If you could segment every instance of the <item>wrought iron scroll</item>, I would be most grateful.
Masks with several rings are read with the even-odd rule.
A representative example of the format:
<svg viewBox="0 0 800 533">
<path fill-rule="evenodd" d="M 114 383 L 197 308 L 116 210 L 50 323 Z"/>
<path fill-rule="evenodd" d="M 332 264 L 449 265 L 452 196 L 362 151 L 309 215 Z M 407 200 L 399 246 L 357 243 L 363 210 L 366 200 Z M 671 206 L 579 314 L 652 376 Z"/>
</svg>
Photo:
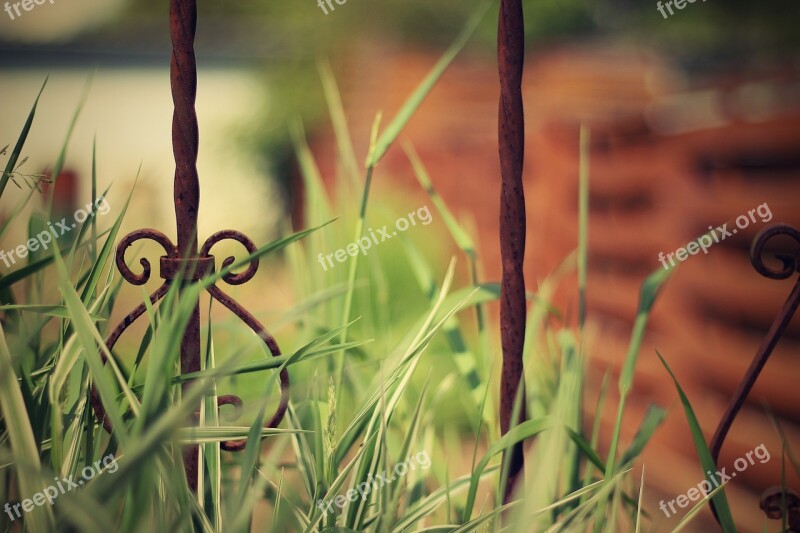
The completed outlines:
<svg viewBox="0 0 800 533">
<path fill-rule="evenodd" d="M 716 465 L 721 449 L 731 427 L 763 369 L 800 305 L 800 275 L 799 275 L 790 294 L 761 344 L 744 377 L 733 396 L 711 440 L 710 450 Z M 754 240 L 751 249 L 751 261 L 756 271 L 768 278 L 778 280 L 787 279 L 800 271 L 800 231 L 790 225 L 776 224 L 761 231 Z M 785 509 L 790 530 L 800 532 L 800 498 L 792 491 L 779 488 L 772 488 L 763 493 L 760 504 L 761 508 L 769 518 L 778 519 L 783 517 L 784 510 L 781 502 L 785 502 Z M 789 237 L 795 241 L 797 248 L 793 255 L 779 254 L 774 255 L 781 263 L 781 268 L 775 268 L 766 264 L 764 260 L 765 249 L 768 242 L 778 236 Z M 713 500 L 711 506 L 715 519 L 719 520 Z"/>
<path fill-rule="evenodd" d="M 173 149 L 176 166 L 174 181 L 174 196 L 177 227 L 177 245 L 158 230 L 146 229 L 134 231 L 121 240 L 116 251 L 116 265 L 124 279 L 134 285 L 144 285 L 151 278 L 151 263 L 145 258 L 140 259 L 142 274 L 136 274 L 125 262 L 125 252 L 134 242 L 145 239 L 154 241 L 163 247 L 166 254 L 160 257 L 160 277 L 165 281 L 148 297 L 153 305 L 164 297 L 172 283 L 177 282 L 184 287 L 213 272 L 215 268 L 215 257 L 209 253 L 213 246 L 224 239 L 238 241 L 250 255 L 257 249 L 252 241 L 242 233 L 232 230 L 220 231 L 209 237 L 198 251 L 197 226 L 200 189 L 196 165 L 199 141 L 197 119 L 195 108 L 197 73 L 194 49 L 197 14 L 196 0 L 170 0 L 170 28 L 172 40 L 172 50 L 170 72 L 174 108 L 172 128 Z M 200 371 L 200 322 L 199 301 L 195 299 L 193 312 L 183 337 L 181 347 L 181 374 Z M 215 285 L 206 288 L 211 296 L 236 315 L 261 338 L 273 356 L 281 355 L 280 348 L 275 340 L 255 317 Z M 289 396 L 289 374 L 285 369 L 280 372 L 281 397 L 275 412 L 265 427 L 277 427 L 287 410 Z M 145 312 L 147 306 L 143 303 L 130 312 L 105 340 L 110 351 L 125 330 Z M 184 452 L 184 466 L 190 487 L 196 491 L 198 476 L 198 446 L 187 446 Z M 250 281 L 257 271 L 259 263 L 257 258 L 252 260 L 245 272 L 225 274 L 221 280 L 230 285 L 239 285 Z M 91 400 L 96 416 L 110 434 L 113 430 L 97 391 L 93 386 Z M 218 397 L 218 406 L 232 405 L 238 408 L 243 404 L 241 398 L 231 395 Z M 239 451 L 245 447 L 246 440 L 222 442 L 221 447 L 229 451 Z M 224 268 L 234 263 L 235 257 L 227 257 L 222 264 Z M 179 297 L 189 297 L 182 290 Z M 182 386 L 187 387 L 192 383 L 187 380 Z"/>
</svg>

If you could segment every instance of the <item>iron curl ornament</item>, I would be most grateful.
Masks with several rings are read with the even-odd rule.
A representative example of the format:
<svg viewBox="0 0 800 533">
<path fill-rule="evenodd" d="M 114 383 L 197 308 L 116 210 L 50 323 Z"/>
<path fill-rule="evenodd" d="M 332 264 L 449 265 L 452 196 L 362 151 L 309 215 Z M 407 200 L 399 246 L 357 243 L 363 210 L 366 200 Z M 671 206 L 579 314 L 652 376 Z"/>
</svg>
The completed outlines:
<svg viewBox="0 0 800 533">
<path fill-rule="evenodd" d="M 798 275 L 794 287 L 762 342 L 745 375 L 734 394 L 711 440 L 710 449 L 713 460 L 717 464 L 722 447 L 730 429 L 773 351 L 800 306 L 800 275 Z M 751 247 L 751 262 L 756 271 L 766 278 L 777 280 L 785 280 L 800 272 L 800 231 L 794 227 L 787 224 L 776 224 L 763 229 L 755 238 Z M 779 496 L 774 488 L 762 494 L 760 506 L 768 518 L 779 519 L 783 517 L 783 512 L 777 502 L 783 501 L 788 502 L 786 512 L 790 530 L 800 532 L 800 506 L 797 495 L 789 490 L 779 489 Z M 780 267 L 770 266 L 765 260 L 768 243 L 778 237 L 789 237 L 794 241 L 795 251 L 791 254 L 780 253 L 772 255 L 782 263 Z M 714 501 L 710 500 L 711 506 L 715 519 L 720 522 Z"/>
<path fill-rule="evenodd" d="M 151 278 L 151 265 L 147 258 L 141 258 L 142 274 L 136 274 L 128 265 L 125 259 L 126 250 L 137 241 L 147 239 L 157 242 L 167 253 L 160 258 L 160 275 L 164 282 L 149 296 L 150 304 L 155 305 L 167 292 L 172 282 L 185 272 L 184 276 L 192 281 L 198 281 L 203 277 L 214 272 L 215 257 L 209 253 L 212 246 L 225 239 L 235 240 L 243 245 L 250 256 L 257 250 L 255 244 L 242 233 L 232 230 L 220 231 L 208 238 L 201 249 L 200 257 L 183 260 L 177 256 L 177 248 L 166 235 L 156 230 L 146 229 L 132 232 L 122 239 L 116 251 L 116 265 L 124 279 L 134 285 L 144 285 Z M 239 317 L 260 337 L 274 357 L 280 356 L 281 352 L 277 343 L 260 322 L 237 302 L 214 284 L 205 289 L 217 300 Z M 143 302 L 127 315 L 106 339 L 107 347 L 112 350 L 122 333 L 147 310 Z M 276 427 L 282 419 L 288 406 L 289 379 L 287 370 L 283 369 L 280 374 L 281 400 L 275 413 L 265 427 Z M 259 261 L 254 257 L 244 272 L 225 274 L 221 279 L 231 285 L 241 285 L 253 278 L 258 269 Z M 110 433 L 112 428 L 96 388 L 92 388 L 91 395 L 94 409 L 104 428 Z M 233 405 L 239 409 L 242 405 L 242 400 L 233 394 L 218 397 L 219 406 Z M 246 440 L 222 442 L 222 448 L 228 451 L 238 451 L 244 448 Z M 235 263 L 235 256 L 229 256 L 222 263 L 223 269 Z M 106 354 L 100 353 L 105 364 Z"/>
<path fill-rule="evenodd" d="M 179 298 L 190 297 L 181 289 L 215 272 L 215 257 L 210 252 L 213 246 L 224 240 L 232 240 L 241 244 L 250 256 L 256 251 L 256 246 L 246 235 L 234 230 L 219 231 L 210 236 L 198 250 L 197 227 L 200 188 L 196 164 L 199 141 L 197 118 L 195 107 L 197 80 L 197 70 L 194 50 L 197 16 L 196 0 L 170 0 L 170 29 L 172 44 L 170 71 L 171 88 L 174 107 L 172 127 L 172 140 L 175 163 L 174 196 L 177 227 L 177 245 L 161 232 L 153 229 L 139 229 L 125 236 L 118 245 L 115 258 L 116 266 L 125 280 L 134 285 L 143 285 L 151 279 L 152 265 L 148 259 L 140 258 L 141 273 L 137 273 L 125 262 L 126 251 L 135 243 L 142 240 L 153 240 L 165 250 L 159 261 L 159 273 L 164 282 L 148 297 L 152 306 L 165 296 L 173 283 L 179 283 Z M 243 321 L 264 343 L 273 357 L 282 355 L 277 342 L 257 319 L 230 296 L 213 284 L 205 288 L 209 294 Z M 200 323 L 199 300 L 195 295 L 194 308 L 181 343 L 181 375 L 200 371 Z M 286 414 L 289 398 L 289 373 L 284 367 L 279 374 L 281 396 L 277 408 L 265 427 L 276 428 Z M 122 319 L 105 341 L 110 352 L 129 326 L 145 313 L 147 306 L 143 302 Z M 184 466 L 189 486 L 196 491 L 198 479 L 198 446 L 187 446 L 184 451 Z M 244 272 L 226 273 L 220 279 L 230 285 L 241 285 L 252 279 L 258 270 L 259 258 L 252 258 Z M 112 434 L 113 428 L 94 385 L 91 391 L 91 401 L 95 414 L 106 431 Z M 218 406 L 231 405 L 240 411 L 243 401 L 235 395 L 218 396 Z M 239 451 L 245 448 L 246 439 L 221 442 L 222 450 Z M 222 260 L 223 269 L 235 263 L 235 257 L 231 256 Z M 192 382 L 184 381 L 184 390 Z M 104 364 L 107 357 L 101 353 Z"/>
</svg>

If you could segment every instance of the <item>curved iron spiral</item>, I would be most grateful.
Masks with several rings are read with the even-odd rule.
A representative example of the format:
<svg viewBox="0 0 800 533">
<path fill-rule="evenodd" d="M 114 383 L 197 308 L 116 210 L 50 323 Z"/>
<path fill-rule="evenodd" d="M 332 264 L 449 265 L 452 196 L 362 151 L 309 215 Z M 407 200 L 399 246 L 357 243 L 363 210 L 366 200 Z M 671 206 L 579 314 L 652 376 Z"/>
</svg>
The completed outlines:
<svg viewBox="0 0 800 533">
<path fill-rule="evenodd" d="M 182 270 L 174 266 L 184 261 L 177 257 L 178 249 L 167 236 L 157 230 L 147 229 L 133 232 L 122 239 L 116 253 L 116 265 L 125 279 L 135 285 L 142 285 L 150 279 L 151 269 L 150 262 L 145 258 L 139 259 L 143 269 L 143 274 L 135 274 L 125 262 L 125 252 L 135 242 L 142 239 L 152 239 L 164 248 L 166 255 L 161 257 L 162 263 L 161 277 L 165 279 L 164 283 L 149 296 L 150 304 L 155 305 L 167 292 L 176 275 Z M 281 351 L 276 341 L 259 321 L 232 298 L 214 285 L 206 288 L 213 298 L 217 300 L 239 317 L 262 339 L 273 356 L 281 356 Z M 190 259 L 192 266 L 208 262 L 213 270 L 214 256 L 209 253 L 211 248 L 220 241 L 227 239 L 235 240 L 244 246 L 249 255 L 256 251 L 256 246 L 246 235 L 234 230 L 225 230 L 214 234 L 206 240 L 201 249 L 199 258 Z M 265 427 L 277 427 L 287 410 L 289 398 L 289 375 L 284 368 L 280 373 L 281 397 L 280 402 L 274 414 Z M 146 311 L 146 306 L 143 302 L 133 310 L 119 323 L 105 341 L 110 352 L 123 332 Z M 250 280 L 256 274 L 259 264 L 258 259 L 253 259 L 245 271 L 238 273 L 229 273 L 221 277 L 225 282 L 232 285 L 240 285 Z M 91 390 L 91 402 L 96 415 L 106 431 L 112 433 L 113 428 L 94 384 Z M 240 397 L 232 395 L 218 397 L 218 408 L 227 405 L 235 405 L 239 414 L 243 403 Z M 246 445 L 246 439 L 221 442 L 221 448 L 227 451 L 241 451 Z M 235 257 L 229 256 L 222 263 L 223 268 L 235 263 Z M 184 275 L 193 279 L 198 279 L 198 273 L 184 272 Z M 101 351 L 101 357 L 104 365 L 107 359 Z"/>
<path fill-rule="evenodd" d="M 237 316 L 252 330 L 259 336 L 266 345 L 273 357 L 281 356 L 281 351 L 276 341 L 256 318 L 233 299 L 217 287 L 213 285 L 207 288 L 212 297 L 221 303 Z M 257 250 L 254 244 L 246 235 L 234 230 L 224 230 L 214 234 L 206 240 L 201 249 L 201 257 L 215 257 L 209 254 L 211 248 L 217 243 L 226 239 L 234 240 L 243 245 L 250 255 Z M 277 427 L 285 414 L 288 407 L 289 395 L 289 378 L 288 371 L 284 368 L 279 374 L 281 390 L 281 398 L 274 414 L 265 427 L 272 428 Z M 238 274 L 228 273 L 221 278 L 230 285 L 240 285 L 251 279 L 255 274 L 259 265 L 258 259 L 254 257 L 245 271 Z M 246 440 L 224 441 L 220 446 L 227 451 L 239 451 L 245 448 Z M 241 405 L 241 399 L 232 395 L 220 398 L 219 405 L 223 405 L 222 398 L 225 398 L 225 404 L 231 403 Z M 235 260 L 234 256 L 229 256 L 222 262 L 223 268 L 232 265 Z"/>
<path fill-rule="evenodd" d="M 744 377 L 733 396 L 711 440 L 710 449 L 713 460 L 717 464 L 721 448 L 734 421 L 778 342 L 800 305 L 800 275 L 780 312 L 776 317 L 752 361 Z M 755 270 L 767 278 L 779 280 L 786 279 L 800 271 L 800 231 L 790 225 L 776 224 L 762 230 L 755 238 L 751 247 L 751 261 Z M 781 261 L 782 267 L 778 269 L 768 266 L 764 260 L 766 246 L 768 242 L 778 236 L 789 236 L 799 245 L 794 255 L 774 254 Z M 711 506 L 715 519 L 719 520 L 714 502 L 710 500 Z"/>
<path fill-rule="evenodd" d="M 135 230 L 124 237 L 118 245 L 115 256 L 115 263 L 123 278 L 133 285 L 142 285 L 149 281 L 151 273 L 151 264 L 145 257 L 139 261 L 143 269 L 143 274 L 137 274 L 132 271 L 125 261 L 125 254 L 127 250 L 134 242 L 144 239 L 149 239 L 155 241 L 163 247 L 166 253 L 165 257 L 175 258 L 177 250 L 168 237 L 159 231 L 150 229 Z M 110 353 L 124 331 L 146 311 L 146 306 L 143 302 L 132 311 L 119 323 L 106 340 L 106 345 Z M 95 385 L 93 383 L 90 394 L 92 406 L 98 419 L 108 433 L 112 433 L 112 426 Z M 164 283 L 149 296 L 150 304 L 153 305 L 167 293 L 171 280 L 165 279 Z M 107 360 L 105 351 L 101 350 L 100 355 L 104 365 Z"/>
</svg>

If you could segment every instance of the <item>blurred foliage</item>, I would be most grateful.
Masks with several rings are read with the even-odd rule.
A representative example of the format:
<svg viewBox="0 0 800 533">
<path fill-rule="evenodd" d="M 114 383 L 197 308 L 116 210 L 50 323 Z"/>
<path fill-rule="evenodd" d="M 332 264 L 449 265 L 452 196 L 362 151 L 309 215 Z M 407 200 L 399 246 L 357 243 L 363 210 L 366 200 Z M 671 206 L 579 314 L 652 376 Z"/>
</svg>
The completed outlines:
<svg viewBox="0 0 800 533">
<path fill-rule="evenodd" d="M 743 55 L 797 48 L 798 40 L 794 27 L 800 10 L 800 4 L 793 0 L 774 0 L 767 3 L 754 0 L 695 1 L 665 20 L 656 9 L 656 1 L 610 0 L 525 0 L 526 31 L 531 44 L 595 34 L 615 33 L 619 37 L 630 37 L 669 49 L 677 45 L 687 51 L 710 51 L 715 48 L 736 49 Z M 312 56 L 324 52 L 346 39 L 375 37 L 440 46 L 449 41 L 481 0 L 385 0 L 381 2 L 348 0 L 326 16 L 314 0 L 302 0 L 291 2 L 272 2 L 264 0 L 233 2 L 204 2 L 199 6 L 200 17 L 241 18 L 263 22 L 266 29 L 273 31 L 276 23 L 281 29 L 252 37 L 257 39 L 287 37 L 294 52 Z M 167 1 L 161 0 L 138 0 L 128 5 L 128 15 L 166 12 Z M 477 40 L 484 52 L 490 52 L 496 35 L 495 16 L 486 18 Z"/>
</svg>

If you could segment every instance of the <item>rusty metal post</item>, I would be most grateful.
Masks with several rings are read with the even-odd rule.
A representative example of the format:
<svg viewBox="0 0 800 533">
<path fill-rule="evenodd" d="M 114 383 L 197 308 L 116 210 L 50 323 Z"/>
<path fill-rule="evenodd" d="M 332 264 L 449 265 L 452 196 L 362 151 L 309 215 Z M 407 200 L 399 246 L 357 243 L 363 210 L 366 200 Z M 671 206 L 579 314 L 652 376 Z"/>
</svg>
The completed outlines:
<svg viewBox="0 0 800 533">
<path fill-rule="evenodd" d="M 179 283 L 181 289 L 215 271 L 215 258 L 209 251 L 218 242 L 228 239 L 238 241 L 250 255 L 256 251 L 256 247 L 248 237 L 235 230 L 218 231 L 208 238 L 198 252 L 197 226 L 200 188 L 196 164 L 199 141 L 197 117 L 195 107 L 197 75 L 194 47 L 197 18 L 196 0 L 170 0 L 170 28 L 173 47 L 170 68 L 171 89 L 174 106 L 172 129 L 172 138 L 175 163 L 174 195 L 177 230 L 177 246 L 162 232 L 152 229 L 136 230 L 123 238 L 117 247 L 116 264 L 123 278 L 135 285 L 143 285 L 150 279 L 151 264 L 145 257 L 140 260 L 143 270 L 142 274 L 135 274 L 125 262 L 125 252 L 135 242 L 142 239 L 150 239 L 161 245 L 166 253 L 160 257 L 160 276 L 165 282 L 148 298 L 153 305 L 165 295 L 173 282 Z M 194 309 L 181 342 L 181 374 L 200 371 L 200 322 L 199 301 L 195 300 Z M 235 314 L 262 339 L 273 357 L 282 355 L 276 341 L 256 318 L 214 284 L 207 288 L 210 295 Z M 289 406 L 289 374 L 284 368 L 280 373 L 281 398 L 275 412 L 265 427 L 277 427 Z M 189 486 L 196 491 L 199 471 L 198 446 L 188 446 L 184 451 L 184 466 Z M 141 304 L 128 314 L 105 341 L 111 351 L 122 333 L 145 312 L 146 306 Z M 245 272 L 225 274 L 221 280 L 231 285 L 240 285 L 252 279 L 260 265 L 258 259 L 252 259 Z M 92 404 L 97 417 L 110 434 L 113 429 L 94 385 L 91 392 Z M 227 451 L 239 451 L 245 448 L 246 440 L 221 442 L 221 448 Z M 218 397 L 218 405 L 241 405 L 243 400 L 233 395 Z M 223 268 L 235 263 L 235 257 L 227 257 L 222 263 Z M 183 383 L 183 391 L 192 383 L 188 381 Z M 186 297 L 182 290 L 178 297 Z"/>
<path fill-rule="evenodd" d="M 525 419 L 525 399 L 522 361 L 526 319 L 526 300 L 523 268 L 526 234 L 526 214 L 522 175 L 524 156 L 524 117 L 521 87 L 524 57 L 524 31 L 522 0 L 501 0 L 498 28 L 498 67 L 500 87 L 499 120 L 499 153 L 502 181 L 500 215 L 500 240 L 502 264 L 502 276 L 500 322 L 503 358 L 501 381 L 500 416 L 501 430 L 504 435 L 517 423 Z M 510 452 L 508 481 L 504 491 L 504 500 L 508 502 L 515 484 L 522 473 L 524 460 L 522 443 L 517 443 Z M 518 420 L 512 420 L 514 404 L 519 393 L 522 401 Z"/>
<path fill-rule="evenodd" d="M 199 198 L 199 180 L 196 166 L 199 141 L 198 126 L 195 106 L 197 83 L 196 61 L 194 50 L 197 16 L 196 0 L 170 0 L 170 28 L 172 43 L 170 73 L 171 89 L 174 106 L 172 126 L 172 139 L 175 164 L 174 187 L 174 197 L 177 226 L 177 246 L 179 258 L 194 258 L 198 254 L 197 229 Z M 192 314 L 186 328 L 181 346 L 181 373 L 188 373 L 200 371 L 200 348 L 199 301 L 195 300 Z M 189 446 L 184 451 L 184 464 L 189 485 L 196 491 L 198 468 L 198 446 Z M 183 390 L 190 386 L 188 382 L 183 384 Z M 180 283 L 185 284 L 188 280 L 183 279 Z"/>
<path fill-rule="evenodd" d="M 790 294 L 762 342 L 745 375 L 733 396 L 711 440 L 710 449 L 713 460 L 717 464 L 723 444 L 734 421 L 777 344 L 800 305 L 800 275 L 797 280 Z M 778 280 L 787 279 L 796 273 L 800 273 L 800 231 L 793 227 L 785 224 L 776 224 L 761 231 L 755 238 L 751 247 L 751 261 L 755 269 L 762 275 L 768 278 Z M 775 256 L 782 262 L 782 269 L 773 269 L 765 264 L 763 256 L 767 242 L 780 235 L 791 237 L 799 247 L 792 256 L 782 255 Z M 775 497 L 762 496 L 762 509 L 768 517 L 775 518 Z M 800 513 L 797 508 L 797 496 L 794 495 L 794 507 L 790 514 L 794 528 L 800 528 Z M 713 500 L 710 501 L 715 520 L 720 521 Z"/>
</svg>

